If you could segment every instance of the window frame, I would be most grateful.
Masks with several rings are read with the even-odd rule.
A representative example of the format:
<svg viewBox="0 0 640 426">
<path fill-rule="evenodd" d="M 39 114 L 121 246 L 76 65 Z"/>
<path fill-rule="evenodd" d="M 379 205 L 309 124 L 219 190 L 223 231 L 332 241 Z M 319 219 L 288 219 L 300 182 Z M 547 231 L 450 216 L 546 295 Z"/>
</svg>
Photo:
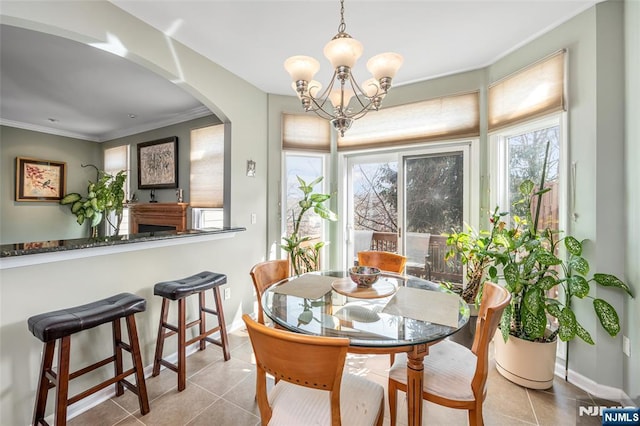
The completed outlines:
<svg viewBox="0 0 640 426">
<path fill-rule="evenodd" d="M 289 219 L 287 213 L 287 177 L 288 173 L 289 157 L 307 157 L 320 159 L 323 179 L 321 183 L 322 187 L 315 187 L 314 192 L 326 193 L 330 193 L 331 183 L 329 172 L 329 153 L 307 150 L 282 150 L 282 173 L 280 189 L 280 214 L 281 218 L 280 225 L 280 237 L 287 236 L 287 224 Z M 327 242 L 330 232 L 329 226 L 326 220 L 321 220 L 321 230 L 320 239 Z M 328 258 L 327 246 L 321 248 L 321 263 L 326 265 Z M 280 248 L 280 258 L 287 258 L 287 252 Z M 334 199 L 330 199 L 325 203 L 331 203 Z M 280 239 L 279 244 L 283 241 Z"/>
<path fill-rule="evenodd" d="M 510 206 L 508 184 L 507 155 L 507 140 L 511 137 L 555 126 L 559 127 L 559 187 L 558 199 L 559 209 L 559 230 L 567 230 L 569 207 L 568 203 L 567 190 L 569 184 L 567 163 L 568 153 L 568 143 L 566 136 L 566 112 L 556 112 L 543 117 L 530 120 L 511 126 L 499 129 L 489 134 L 489 189 L 489 204 L 491 212 L 497 205 L 501 211 L 510 211 Z M 506 217 L 510 220 L 510 215 Z"/>
<path fill-rule="evenodd" d="M 568 129 L 567 118 L 567 112 L 561 111 L 510 126 L 498 129 L 488 135 L 489 142 L 490 202 L 491 210 L 497 206 L 503 207 L 509 203 L 508 186 L 506 175 L 506 142 L 509 137 L 535 131 L 543 128 L 559 125 L 559 145 L 560 150 L 559 167 L 559 186 L 558 199 L 559 209 L 558 218 L 559 222 L 558 229 L 562 231 L 569 231 L 569 212 L 574 208 L 573 204 L 575 200 L 568 198 L 569 189 L 574 183 L 569 180 L 569 146 L 566 129 Z M 558 341 L 556 352 L 557 359 L 565 360 L 567 342 Z M 510 216 L 506 216 L 505 220 L 510 220 Z"/>
</svg>

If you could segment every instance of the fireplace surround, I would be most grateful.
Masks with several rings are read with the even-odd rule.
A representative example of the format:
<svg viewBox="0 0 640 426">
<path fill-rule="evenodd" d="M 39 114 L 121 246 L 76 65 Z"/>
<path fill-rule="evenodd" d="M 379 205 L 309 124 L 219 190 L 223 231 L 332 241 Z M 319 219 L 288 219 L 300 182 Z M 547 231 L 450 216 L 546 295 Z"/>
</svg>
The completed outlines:
<svg viewBox="0 0 640 426">
<path fill-rule="evenodd" d="M 187 213 L 188 203 L 138 203 L 129 205 L 130 223 L 130 233 L 134 234 L 142 232 L 148 232 L 162 230 L 168 230 L 185 231 L 187 228 Z"/>
</svg>

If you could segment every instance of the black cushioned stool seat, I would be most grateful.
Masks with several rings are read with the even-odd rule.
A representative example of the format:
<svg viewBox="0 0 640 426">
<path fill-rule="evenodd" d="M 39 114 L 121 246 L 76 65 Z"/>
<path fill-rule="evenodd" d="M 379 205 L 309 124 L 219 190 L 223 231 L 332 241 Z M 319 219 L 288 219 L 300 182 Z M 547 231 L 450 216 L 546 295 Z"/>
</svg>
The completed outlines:
<svg viewBox="0 0 640 426">
<path fill-rule="evenodd" d="M 56 408 L 54 417 L 56 425 L 65 425 L 68 406 L 112 384 L 116 385 L 116 395 L 123 395 L 125 385 L 138 396 L 141 414 L 150 412 L 134 314 L 146 311 L 146 299 L 127 293 L 122 293 L 104 299 L 83 305 L 36 315 L 28 318 L 28 326 L 33 335 L 45 343 L 34 411 L 33 425 L 47 424 L 44 419 L 48 391 L 50 387 L 56 387 Z M 107 323 L 112 323 L 114 352 L 111 356 L 74 372 L 70 372 L 70 357 L 71 335 Z M 112 362 L 115 368 L 116 376 L 68 399 L 69 381 Z M 122 349 L 131 352 L 133 367 L 123 372 Z M 128 344 L 121 340 L 121 326 L 120 321 L 124 317 L 126 322 L 129 338 Z M 59 342 L 57 373 L 52 368 L 55 346 Z M 125 379 L 135 373 L 136 386 Z"/>
<path fill-rule="evenodd" d="M 158 376 L 162 365 L 176 372 L 178 376 L 178 391 L 184 390 L 186 386 L 186 348 L 193 343 L 199 342 L 199 349 L 204 351 L 207 342 L 220 346 L 222 350 L 225 361 L 230 360 L 230 354 L 222 303 L 219 287 L 227 282 L 227 275 L 206 271 L 204 271 L 186 278 L 158 283 L 154 286 L 154 295 L 163 297 L 154 362 L 153 376 Z M 163 359 L 164 338 L 178 334 L 178 360 L 176 365 Z M 197 293 L 199 297 L 199 318 L 186 324 L 186 298 Z M 168 323 L 169 301 L 178 301 L 178 325 L 176 326 Z M 205 312 L 217 316 L 218 326 L 207 331 L 206 326 Z M 205 292 L 212 288 L 215 310 L 207 308 L 205 304 Z M 199 334 L 190 340 L 186 341 L 186 329 L 199 324 Z M 219 331 L 221 339 L 214 339 L 208 336 Z"/>
</svg>

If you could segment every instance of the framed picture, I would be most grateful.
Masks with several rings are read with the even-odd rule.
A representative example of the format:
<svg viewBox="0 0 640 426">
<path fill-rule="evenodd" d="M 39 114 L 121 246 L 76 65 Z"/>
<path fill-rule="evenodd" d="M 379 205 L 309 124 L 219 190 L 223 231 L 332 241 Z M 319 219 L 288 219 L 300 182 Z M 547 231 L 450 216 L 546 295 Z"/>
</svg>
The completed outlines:
<svg viewBox="0 0 640 426">
<path fill-rule="evenodd" d="M 53 161 L 20 157 L 16 157 L 16 186 L 15 201 L 31 201 L 48 202 L 61 200 L 65 193 L 66 189 L 66 163 Z"/>
<path fill-rule="evenodd" d="M 137 144 L 138 174 L 138 189 L 178 188 L 178 139 L 176 136 Z"/>
</svg>

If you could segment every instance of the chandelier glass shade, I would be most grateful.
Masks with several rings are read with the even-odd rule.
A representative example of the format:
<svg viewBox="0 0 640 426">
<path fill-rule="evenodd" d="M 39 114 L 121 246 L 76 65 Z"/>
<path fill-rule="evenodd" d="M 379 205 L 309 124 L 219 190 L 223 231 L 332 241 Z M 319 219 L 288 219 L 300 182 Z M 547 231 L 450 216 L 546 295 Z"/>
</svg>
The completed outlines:
<svg viewBox="0 0 640 426">
<path fill-rule="evenodd" d="M 324 90 L 321 84 L 313 79 L 321 64 L 314 58 L 307 56 L 292 56 L 285 61 L 284 66 L 293 80 L 292 87 L 300 100 L 305 111 L 313 111 L 319 116 L 329 120 L 342 137 L 353 121 L 364 116 L 371 110 L 378 110 L 391 85 L 392 80 L 403 61 L 402 55 L 390 52 L 379 54 L 369 59 L 367 63 L 367 69 L 374 76 L 359 85 L 353 76 L 352 70 L 363 51 L 363 45 L 344 31 L 347 29 L 344 21 L 344 0 L 341 0 L 341 19 L 337 34 L 325 46 L 323 52 L 331 64 L 334 70 L 330 83 Z"/>
</svg>

